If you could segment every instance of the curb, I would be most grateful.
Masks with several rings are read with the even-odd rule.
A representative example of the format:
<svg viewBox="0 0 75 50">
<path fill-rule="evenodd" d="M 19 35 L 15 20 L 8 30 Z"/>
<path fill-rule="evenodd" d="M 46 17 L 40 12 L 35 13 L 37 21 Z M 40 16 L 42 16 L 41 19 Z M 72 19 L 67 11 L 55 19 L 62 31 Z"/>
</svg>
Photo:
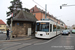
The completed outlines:
<svg viewBox="0 0 75 50">
<path fill-rule="evenodd" d="M 33 38 L 28 38 L 24 39 L 20 39 L 10 40 L 4 40 L 0 41 L 0 43 L 5 42 L 12 42 L 16 41 L 27 40 L 32 39 Z"/>
</svg>

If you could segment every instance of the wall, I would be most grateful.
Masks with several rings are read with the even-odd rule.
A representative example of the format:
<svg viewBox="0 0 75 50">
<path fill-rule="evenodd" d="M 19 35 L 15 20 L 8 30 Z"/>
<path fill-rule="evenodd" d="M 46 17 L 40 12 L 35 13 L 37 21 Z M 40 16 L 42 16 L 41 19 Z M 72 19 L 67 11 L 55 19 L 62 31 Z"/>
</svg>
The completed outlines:
<svg viewBox="0 0 75 50">
<path fill-rule="evenodd" d="M 19 22 L 18 21 L 17 23 L 16 22 L 12 28 L 12 32 L 13 30 L 12 34 L 13 36 L 18 37 L 22 37 L 27 36 L 28 30 L 28 28 L 31 28 L 31 24 L 29 23 L 23 23 L 23 25 L 21 27 Z M 18 26 L 17 24 L 18 22 L 19 24 Z"/>
<path fill-rule="evenodd" d="M 40 12 L 37 13 L 33 13 L 33 16 L 35 14 L 36 19 L 38 20 L 42 19 L 42 13 Z"/>
<path fill-rule="evenodd" d="M 6 31 L 6 25 L 0 25 L 1 27 L 0 26 L 0 31 Z"/>
</svg>

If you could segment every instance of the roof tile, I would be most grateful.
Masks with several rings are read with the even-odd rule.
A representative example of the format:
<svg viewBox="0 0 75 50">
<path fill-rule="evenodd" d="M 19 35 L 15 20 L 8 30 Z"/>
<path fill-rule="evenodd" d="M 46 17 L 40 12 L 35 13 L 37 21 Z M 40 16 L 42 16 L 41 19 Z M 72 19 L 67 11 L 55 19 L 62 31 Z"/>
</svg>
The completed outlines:
<svg viewBox="0 0 75 50">
<path fill-rule="evenodd" d="M 0 19 L 0 24 L 4 24 L 5 26 L 5 23 L 1 20 Z"/>
</svg>

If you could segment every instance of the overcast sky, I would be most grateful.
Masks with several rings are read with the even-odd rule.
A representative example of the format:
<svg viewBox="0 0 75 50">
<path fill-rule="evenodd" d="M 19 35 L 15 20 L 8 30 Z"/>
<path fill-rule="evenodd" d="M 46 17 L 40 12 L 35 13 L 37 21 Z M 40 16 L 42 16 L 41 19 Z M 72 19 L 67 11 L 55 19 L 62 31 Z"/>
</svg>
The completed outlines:
<svg viewBox="0 0 75 50">
<path fill-rule="evenodd" d="M 47 12 L 50 12 L 48 13 L 56 17 L 57 18 L 62 20 L 66 25 L 70 26 L 74 24 L 75 24 L 75 6 L 65 7 L 64 6 L 61 10 L 60 7 L 60 5 L 65 4 L 70 5 L 74 5 L 75 4 L 75 0 L 34 0 L 35 1 L 40 4 L 42 7 L 40 7 L 40 6 L 35 3 L 34 1 L 33 3 L 33 0 L 21 0 L 23 7 L 23 8 L 27 8 L 30 9 L 36 5 L 38 6 L 36 7 L 38 7 L 44 10 L 43 8 L 41 8 L 44 7 L 45 8 L 45 4 L 47 4 Z M 2 19 L 6 24 L 6 18 L 7 20 L 6 13 L 8 11 L 9 11 L 8 7 L 12 4 L 9 2 L 13 0 L 0 0 L 0 19 Z"/>
</svg>

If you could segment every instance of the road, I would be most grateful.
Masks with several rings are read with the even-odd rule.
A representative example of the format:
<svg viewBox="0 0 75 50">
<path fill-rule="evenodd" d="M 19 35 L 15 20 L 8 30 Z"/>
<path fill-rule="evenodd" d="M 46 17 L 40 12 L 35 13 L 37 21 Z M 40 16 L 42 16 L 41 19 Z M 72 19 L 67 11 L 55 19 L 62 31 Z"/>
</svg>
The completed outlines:
<svg viewBox="0 0 75 50">
<path fill-rule="evenodd" d="M 56 37 L 49 40 L 37 39 L 35 38 L 28 40 L 19 41 L 7 42 L 0 43 L 0 50 L 75 50 L 75 34 L 70 34 L 68 35 L 60 35 Z"/>
<path fill-rule="evenodd" d="M 75 50 L 75 34 L 69 34 L 71 35 L 66 36 L 68 35 L 64 36 L 63 34 L 63 36 L 61 35 L 51 40 L 47 41 L 44 43 L 37 43 L 33 45 L 31 45 L 27 47 L 20 48 L 19 50 Z"/>
</svg>

